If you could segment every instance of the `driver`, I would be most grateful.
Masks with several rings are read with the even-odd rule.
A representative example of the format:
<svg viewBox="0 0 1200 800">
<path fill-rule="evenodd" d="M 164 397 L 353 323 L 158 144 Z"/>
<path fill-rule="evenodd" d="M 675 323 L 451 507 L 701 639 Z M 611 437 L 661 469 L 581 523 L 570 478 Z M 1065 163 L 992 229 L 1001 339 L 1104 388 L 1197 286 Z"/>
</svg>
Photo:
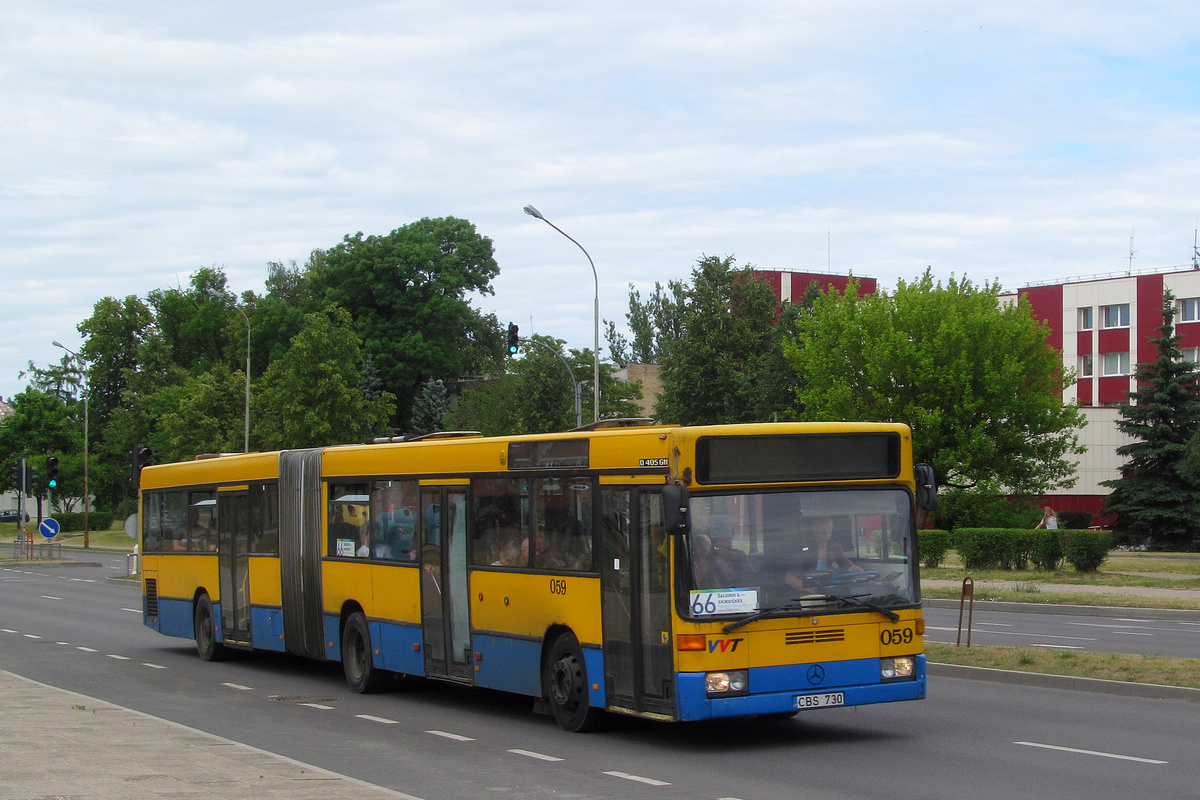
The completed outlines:
<svg viewBox="0 0 1200 800">
<path fill-rule="evenodd" d="M 814 544 L 810 547 L 804 547 L 786 576 L 786 582 L 793 588 L 800 590 L 812 587 L 805 584 L 805 577 L 814 572 L 832 572 L 840 574 L 864 571 L 848 558 L 839 544 L 832 541 L 833 521 L 832 517 L 817 517 L 812 520 L 811 526 Z"/>
</svg>

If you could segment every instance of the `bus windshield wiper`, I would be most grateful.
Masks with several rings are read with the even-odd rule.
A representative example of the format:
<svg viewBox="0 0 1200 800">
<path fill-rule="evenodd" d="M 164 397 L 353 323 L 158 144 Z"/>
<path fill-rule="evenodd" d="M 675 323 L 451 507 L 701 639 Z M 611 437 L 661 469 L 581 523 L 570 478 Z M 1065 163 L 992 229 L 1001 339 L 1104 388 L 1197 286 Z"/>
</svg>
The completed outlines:
<svg viewBox="0 0 1200 800">
<path fill-rule="evenodd" d="M 728 624 L 721 630 L 727 634 L 737 629 L 750 623 L 766 617 L 777 612 L 791 610 L 798 610 L 802 608 L 802 603 L 795 602 L 778 606 L 762 609 L 740 620 Z"/>
<path fill-rule="evenodd" d="M 842 595 L 829 599 L 835 599 L 847 601 L 877 612 L 885 616 L 892 622 L 898 622 L 900 619 L 899 615 L 894 612 L 879 605 L 863 599 L 862 596 L 848 595 Z"/>
</svg>

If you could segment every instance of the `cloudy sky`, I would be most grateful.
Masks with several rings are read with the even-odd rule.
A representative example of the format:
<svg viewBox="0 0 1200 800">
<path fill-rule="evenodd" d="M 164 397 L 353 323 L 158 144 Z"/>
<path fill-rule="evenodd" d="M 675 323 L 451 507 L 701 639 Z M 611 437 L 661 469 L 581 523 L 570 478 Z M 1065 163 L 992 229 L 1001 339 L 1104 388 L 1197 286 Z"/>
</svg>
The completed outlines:
<svg viewBox="0 0 1200 800">
<path fill-rule="evenodd" d="M 30 360 L 43 366 L 61 357 L 50 341 L 79 346 L 77 327 L 98 299 L 183 285 L 200 266 L 223 266 L 233 291 L 261 290 L 267 261 L 299 260 L 355 231 L 380 234 L 425 216 L 463 216 L 494 241 L 501 274 L 477 307 L 582 348 L 592 342 L 592 274 L 582 253 L 550 227 L 520 212 L 528 202 L 586 247 L 597 265 L 602 318 L 624 322 L 629 287 L 686 277 L 699 255 L 727 255 L 761 267 L 852 272 L 891 286 L 931 265 L 937 275 L 999 280 L 1009 290 L 1032 282 L 1129 270 L 1144 269 L 1191 264 L 1200 211 L 1200 34 L 1194 2 L 1021 2 L 790 0 L 743 3 L 608 0 L 604 3 L 257 0 L 168 3 L 133 0 L 3 0 L 0 13 L 0 394 L 7 399 L 26 385 L 18 376 Z"/>
</svg>

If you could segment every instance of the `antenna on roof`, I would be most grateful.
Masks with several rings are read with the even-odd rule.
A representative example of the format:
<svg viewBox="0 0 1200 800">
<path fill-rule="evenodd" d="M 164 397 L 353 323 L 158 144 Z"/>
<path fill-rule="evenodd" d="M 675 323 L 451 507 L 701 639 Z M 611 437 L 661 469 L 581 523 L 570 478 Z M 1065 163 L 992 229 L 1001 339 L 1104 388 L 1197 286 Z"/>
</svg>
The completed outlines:
<svg viewBox="0 0 1200 800">
<path fill-rule="evenodd" d="M 1134 237 L 1134 228 L 1131 226 L 1130 244 L 1130 248 L 1128 257 L 1129 261 L 1129 267 L 1127 275 L 1132 275 L 1132 264 L 1136 250 L 1133 249 Z"/>
<path fill-rule="evenodd" d="M 1194 270 L 1200 270 L 1200 226 L 1194 230 L 1193 263 L 1192 267 Z"/>
</svg>

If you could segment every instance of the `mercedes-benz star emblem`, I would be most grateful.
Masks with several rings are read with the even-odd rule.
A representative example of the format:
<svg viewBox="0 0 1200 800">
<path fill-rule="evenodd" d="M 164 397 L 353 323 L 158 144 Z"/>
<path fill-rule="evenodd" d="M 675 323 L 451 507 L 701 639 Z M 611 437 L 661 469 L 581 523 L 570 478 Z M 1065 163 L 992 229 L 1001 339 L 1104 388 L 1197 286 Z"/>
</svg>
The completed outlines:
<svg viewBox="0 0 1200 800">
<path fill-rule="evenodd" d="M 807 674 L 807 678 L 810 684 L 815 685 L 821 684 L 825 678 L 825 672 L 824 667 L 818 664 L 814 664 L 808 668 Z"/>
</svg>

